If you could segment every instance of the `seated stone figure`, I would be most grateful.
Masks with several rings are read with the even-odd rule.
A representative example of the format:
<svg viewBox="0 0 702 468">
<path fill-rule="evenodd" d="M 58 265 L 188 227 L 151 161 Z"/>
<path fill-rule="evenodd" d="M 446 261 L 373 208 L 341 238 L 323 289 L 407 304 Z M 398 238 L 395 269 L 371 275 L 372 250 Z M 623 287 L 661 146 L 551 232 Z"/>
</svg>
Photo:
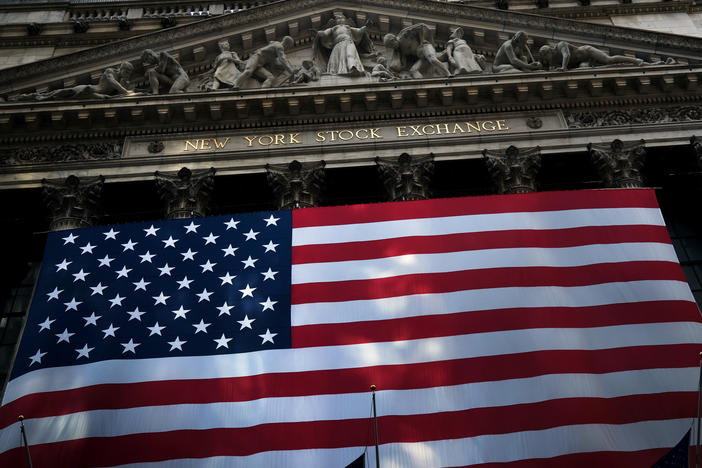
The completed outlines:
<svg viewBox="0 0 702 468">
<path fill-rule="evenodd" d="M 318 81 L 321 74 L 318 68 L 314 65 L 313 61 L 309 60 L 304 60 L 300 69 L 296 71 L 291 81 L 296 84 L 301 83 L 307 83 L 313 81 Z"/>
<path fill-rule="evenodd" d="M 162 86 L 169 86 L 168 94 L 181 93 L 190 82 L 188 75 L 175 58 L 169 54 L 163 51 L 157 54 L 151 49 L 145 49 L 141 57 L 146 79 L 148 80 L 152 94 L 158 94 Z"/>
<path fill-rule="evenodd" d="M 385 34 L 383 41 L 386 47 L 394 52 L 389 69 L 397 73 L 408 71 L 412 78 L 431 77 L 433 73 L 443 77 L 451 76 L 448 67 L 438 59 L 434 44 L 433 32 L 425 23 L 418 23 L 402 29 L 397 35 L 391 34 Z"/>
<path fill-rule="evenodd" d="M 285 54 L 285 50 L 288 49 L 294 45 L 294 41 L 291 36 L 286 36 L 280 41 L 270 41 L 269 44 L 259 49 L 253 54 L 249 58 L 246 63 L 245 69 L 235 82 L 235 87 L 239 88 L 244 82 L 252 76 L 263 80 L 261 88 L 267 88 L 272 86 L 276 76 L 270 69 L 283 68 L 290 76 L 294 76 L 294 71 Z"/>
<path fill-rule="evenodd" d="M 587 66 L 591 67 L 600 65 L 621 64 L 625 63 L 640 66 L 645 63 L 642 59 L 620 55 L 611 56 L 600 50 L 590 45 L 585 45 L 578 47 L 564 41 L 560 41 L 555 46 L 545 45 L 539 49 L 539 57 L 544 67 L 547 68 L 553 67 L 558 71 Z"/>
<path fill-rule="evenodd" d="M 373 77 L 379 78 L 380 81 L 385 81 L 392 80 L 398 77 L 386 67 L 386 60 L 384 56 L 379 56 L 376 58 L 377 64 L 373 68 L 371 74 L 372 78 Z"/>
<path fill-rule="evenodd" d="M 34 100 L 39 101 L 55 99 L 104 99 L 115 96 L 124 96 L 136 94 L 128 89 L 130 86 L 130 78 L 134 69 L 131 63 L 125 61 L 120 64 L 119 69 L 111 68 L 105 68 L 96 85 L 81 85 L 40 93 L 31 93 L 14 96 L 9 100 L 18 101 Z"/>
<path fill-rule="evenodd" d="M 496 54 L 492 68 L 493 72 L 499 73 L 503 72 L 530 71 L 542 68 L 541 64 L 534 59 L 528 46 L 528 37 L 526 33 L 522 31 L 518 31 L 512 38 L 504 42 L 499 48 Z"/>
</svg>

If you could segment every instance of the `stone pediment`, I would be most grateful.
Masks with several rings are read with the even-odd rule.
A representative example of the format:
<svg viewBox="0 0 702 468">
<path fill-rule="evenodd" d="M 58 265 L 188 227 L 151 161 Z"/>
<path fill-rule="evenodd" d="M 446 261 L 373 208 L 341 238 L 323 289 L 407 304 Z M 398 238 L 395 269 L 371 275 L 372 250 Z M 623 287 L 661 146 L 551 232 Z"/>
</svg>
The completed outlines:
<svg viewBox="0 0 702 468">
<path fill-rule="evenodd" d="M 0 71 L 0 95 L 9 102 L 0 102 L 0 125 L 6 133 L 0 143 L 14 143 L 36 139 L 67 140 L 84 137 L 86 128 L 94 131 L 94 137 L 144 135 L 147 124 L 151 132 L 168 133 L 385 118 L 556 109 L 697 101 L 696 87 L 702 56 L 702 39 L 449 3 L 430 1 L 369 0 L 363 1 L 287 0 L 127 39 L 71 54 Z M 475 56 L 485 56 L 481 72 L 460 74 L 452 67 L 446 77 L 438 66 L 413 76 L 409 65 L 393 80 L 369 76 L 380 55 L 391 61 L 394 53 L 383 40 L 387 34 L 398 35 L 414 25 L 423 25 L 438 55 L 445 54 L 452 33 L 458 26 Z M 309 60 L 321 68 L 321 78 L 294 83 L 282 72 L 264 87 L 264 77 L 251 77 L 236 89 L 223 85 L 212 91 L 213 63 L 220 52 L 218 43 L 225 39 L 243 63 L 271 41 L 279 41 L 289 35 L 295 43 L 284 52 L 295 71 Z M 540 47 L 565 41 L 577 47 L 588 44 L 607 54 L 645 62 L 642 67 L 635 63 L 576 67 L 563 71 L 551 69 L 515 70 L 495 74 L 493 65 L 501 46 L 522 30 L 535 57 Z M 343 14 L 355 28 L 368 23 L 366 38 L 372 45 L 358 52 L 365 73 L 327 73 L 315 54 L 317 32 L 333 27 L 335 14 Z M 115 68 L 123 61 L 130 61 L 136 94 L 99 99 L 94 96 L 72 96 L 70 92 L 56 94 L 52 99 L 30 101 L 38 94 L 44 96 L 56 90 L 98 83 L 107 67 Z M 168 94 L 168 86 L 153 94 L 141 61 L 145 49 L 169 53 L 191 78 L 181 93 Z"/>
<path fill-rule="evenodd" d="M 207 70 L 218 53 L 217 42 L 221 39 L 228 39 L 232 49 L 245 58 L 269 41 L 291 35 L 296 44 L 288 54 L 298 67 L 304 59 L 311 58 L 312 38 L 310 30 L 317 30 L 326 26 L 336 10 L 341 11 L 359 26 L 371 20 L 370 36 L 379 51 L 384 51 L 382 36 L 387 33 L 396 33 L 410 24 L 425 23 L 433 30 L 438 49 L 442 49 L 454 27 L 464 28 L 466 42 L 478 53 L 483 53 L 490 59 L 501 44 L 519 29 L 528 33 L 533 50 L 545 44 L 563 40 L 577 45 L 588 44 L 610 53 L 635 56 L 647 61 L 657 61 L 671 57 L 683 62 L 696 62 L 702 59 L 702 39 L 609 26 L 457 4 L 428 1 L 371 0 L 359 4 L 355 2 L 312 0 L 286 0 L 236 13 L 205 19 L 196 23 L 168 29 L 1 71 L 0 76 L 0 95 L 7 97 L 20 92 L 57 88 L 66 84 L 94 82 L 104 67 L 118 65 L 121 60 L 128 60 L 136 66 L 135 75 L 141 72 L 139 59 L 144 49 L 169 52 L 178 59 L 189 74 L 194 76 Z"/>
</svg>

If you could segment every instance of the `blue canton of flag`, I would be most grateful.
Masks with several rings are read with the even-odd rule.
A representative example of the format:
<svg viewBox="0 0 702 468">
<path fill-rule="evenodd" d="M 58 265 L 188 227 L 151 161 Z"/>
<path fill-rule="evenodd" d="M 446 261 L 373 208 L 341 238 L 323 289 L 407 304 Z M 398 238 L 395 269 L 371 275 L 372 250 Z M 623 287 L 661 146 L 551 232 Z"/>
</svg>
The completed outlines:
<svg viewBox="0 0 702 468">
<path fill-rule="evenodd" d="M 291 213 L 286 211 L 182 220 L 175 220 L 83 229 L 51 233 L 48 237 L 44 262 L 11 378 L 44 367 L 64 366 L 111 359 L 130 359 L 234 353 L 265 349 L 290 347 Z"/>
</svg>

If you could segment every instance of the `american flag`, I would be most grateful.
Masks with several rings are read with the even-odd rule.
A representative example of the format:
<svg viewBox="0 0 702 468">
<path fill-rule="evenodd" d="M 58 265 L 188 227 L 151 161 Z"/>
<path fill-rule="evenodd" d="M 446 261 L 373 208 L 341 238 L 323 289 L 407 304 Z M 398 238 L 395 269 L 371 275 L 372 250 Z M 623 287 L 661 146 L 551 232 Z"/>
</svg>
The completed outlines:
<svg viewBox="0 0 702 468">
<path fill-rule="evenodd" d="M 0 413 L 0 466 L 24 466 L 17 415 L 24 414 L 34 466 L 225 467 L 344 467 L 365 452 L 368 466 L 375 466 L 369 385 L 376 384 L 381 467 L 533 467 L 650 466 L 681 439 L 693 422 L 697 402 L 698 354 L 702 349 L 702 324 L 651 190 L 600 190 L 464 198 L 307 209 L 91 228 L 50 234 L 32 305 Z"/>
</svg>

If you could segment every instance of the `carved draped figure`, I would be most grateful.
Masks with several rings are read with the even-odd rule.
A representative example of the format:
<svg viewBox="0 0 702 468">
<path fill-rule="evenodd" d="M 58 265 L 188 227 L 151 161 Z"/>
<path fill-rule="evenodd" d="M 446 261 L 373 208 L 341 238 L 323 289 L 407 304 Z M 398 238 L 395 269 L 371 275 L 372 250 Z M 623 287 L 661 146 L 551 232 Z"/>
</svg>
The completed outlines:
<svg viewBox="0 0 702 468">
<path fill-rule="evenodd" d="M 342 75 L 365 75 L 365 70 L 360 57 L 358 47 L 362 52 L 369 53 L 373 52 L 373 46 L 366 32 L 366 27 L 357 28 L 341 23 L 317 33 L 313 47 L 315 60 L 322 65 L 323 69 L 327 74 Z"/>
<path fill-rule="evenodd" d="M 461 38 L 453 38 L 447 42 L 446 49 L 447 53 L 451 54 L 454 60 L 452 74 L 456 75 L 477 73 L 481 73 L 483 69 L 478 62 L 472 50 L 465 40 Z"/>
<path fill-rule="evenodd" d="M 234 86 L 237 78 L 241 75 L 241 71 L 238 66 L 241 61 L 240 60 L 236 53 L 229 51 L 224 51 L 215 59 L 214 68 L 215 68 L 214 77 L 220 82 L 230 86 Z"/>
</svg>

